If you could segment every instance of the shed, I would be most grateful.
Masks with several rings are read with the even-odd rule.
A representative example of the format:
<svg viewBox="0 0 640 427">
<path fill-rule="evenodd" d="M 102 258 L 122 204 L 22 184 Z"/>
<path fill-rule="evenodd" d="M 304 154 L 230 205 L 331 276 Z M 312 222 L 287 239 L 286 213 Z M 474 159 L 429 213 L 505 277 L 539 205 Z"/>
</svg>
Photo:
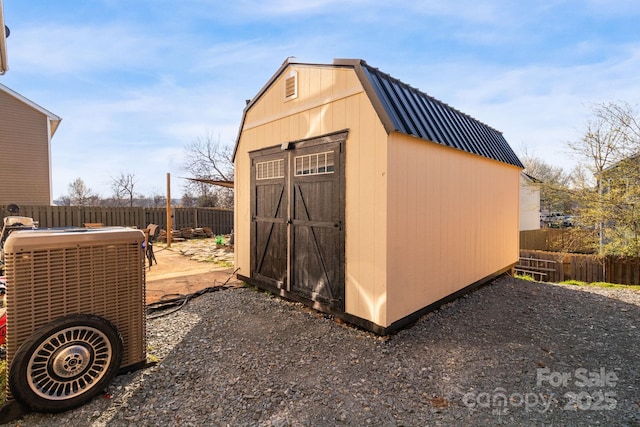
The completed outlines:
<svg viewBox="0 0 640 427">
<path fill-rule="evenodd" d="M 235 260 L 240 280 L 336 316 L 379 334 L 388 334 L 414 321 L 421 315 L 510 269 L 518 260 L 519 182 L 522 164 L 500 132 L 357 59 L 337 59 L 331 64 L 300 63 L 290 59 L 284 63 L 245 108 L 234 152 L 235 176 Z"/>
</svg>

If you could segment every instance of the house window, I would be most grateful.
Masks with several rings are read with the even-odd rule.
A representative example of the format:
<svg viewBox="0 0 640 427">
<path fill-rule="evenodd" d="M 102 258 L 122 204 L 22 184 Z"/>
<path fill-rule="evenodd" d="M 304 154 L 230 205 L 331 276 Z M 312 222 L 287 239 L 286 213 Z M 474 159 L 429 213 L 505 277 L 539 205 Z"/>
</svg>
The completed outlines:
<svg viewBox="0 0 640 427">
<path fill-rule="evenodd" d="M 302 156 L 297 156 L 294 161 L 295 167 L 295 176 L 312 175 L 317 175 L 334 173 L 334 154 L 333 150 L 328 152 L 319 153 Z"/>
<path fill-rule="evenodd" d="M 279 178 L 284 178 L 284 159 L 278 159 L 280 160 L 275 160 L 257 163 L 256 166 L 256 179 L 259 180 Z"/>
<path fill-rule="evenodd" d="M 297 98 L 297 71 L 291 71 L 285 80 L 285 99 L 288 100 Z"/>
</svg>

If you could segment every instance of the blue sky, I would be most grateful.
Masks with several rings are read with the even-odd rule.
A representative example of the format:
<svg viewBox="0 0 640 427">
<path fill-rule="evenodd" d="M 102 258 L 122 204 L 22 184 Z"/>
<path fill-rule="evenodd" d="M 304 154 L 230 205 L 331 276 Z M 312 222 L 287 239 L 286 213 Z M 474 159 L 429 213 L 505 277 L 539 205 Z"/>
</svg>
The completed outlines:
<svg viewBox="0 0 640 427">
<path fill-rule="evenodd" d="M 64 119 L 52 141 L 53 194 L 55 199 L 68 192 L 68 184 L 78 177 L 102 197 L 109 197 L 111 178 L 123 173 L 135 173 L 137 191 L 146 195 L 165 193 L 167 171 L 172 174 L 172 196 L 180 197 L 185 173 L 181 167 L 185 144 L 210 135 L 231 146 L 235 141 L 246 99 L 252 98 L 290 55 L 307 62 L 330 63 L 335 58 L 358 58 L 500 130 L 518 153 L 524 149 L 550 163 L 571 169 L 576 162 L 566 154 L 565 142 L 579 138 L 594 103 L 622 100 L 636 106 L 640 99 L 640 2 L 633 0 L 549 0 L 545 1 L 481 0 L 366 1 L 362 0 L 179 0 L 3 0 L 5 21 L 12 31 L 7 41 L 9 69 L 0 82 Z"/>
</svg>

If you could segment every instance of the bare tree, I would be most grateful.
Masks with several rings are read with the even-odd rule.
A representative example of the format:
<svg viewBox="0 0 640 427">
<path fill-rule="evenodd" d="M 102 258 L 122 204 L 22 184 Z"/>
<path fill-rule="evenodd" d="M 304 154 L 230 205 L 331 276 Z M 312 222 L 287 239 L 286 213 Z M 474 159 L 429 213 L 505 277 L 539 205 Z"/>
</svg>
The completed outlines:
<svg viewBox="0 0 640 427">
<path fill-rule="evenodd" d="M 627 143 L 627 157 L 629 152 L 633 155 L 639 151 L 640 139 L 640 116 L 634 107 L 625 102 L 619 101 L 600 104 L 593 108 L 597 116 L 610 123 L 617 124 Z"/>
<path fill-rule="evenodd" d="M 130 207 L 133 207 L 135 193 L 134 192 L 136 181 L 134 173 L 126 172 L 121 172 L 118 177 L 111 177 L 111 188 L 113 192 L 113 198 L 115 203 L 121 206 L 126 204 Z"/>
<path fill-rule="evenodd" d="M 581 173 L 574 176 L 574 186 L 579 197 L 580 219 L 584 226 L 596 226 L 599 234 L 598 251 L 601 255 L 608 253 L 640 253 L 639 237 L 640 220 L 636 219 L 637 214 L 636 201 L 640 200 L 637 191 L 640 185 L 640 172 L 638 168 L 640 143 L 640 129 L 637 114 L 627 103 L 611 103 L 594 105 L 593 112 L 595 117 L 587 122 L 583 137 L 568 144 L 569 150 L 580 160 Z M 590 174 L 584 173 L 585 168 Z"/>
<path fill-rule="evenodd" d="M 234 181 L 234 168 L 232 158 L 233 152 L 231 146 L 221 144 L 219 139 L 209 134 L 203 138 L 198 138 L 185 147 L 185 160 L 182 168 L 193 178 L 224 181 Z M 199 206 L 233 207 L 233 192 L 229 189 L 202 182 L 189 181 L 185 186 L 185 193 L 194 194 L 198 199 Z"/>
<path fill-rule="evenodd" d="M 197 139 L 185 147 L 185 161 L 183 167 L 184 170 L 191 173 L 194 177 L 229 181 L 233 179 L 232 147 L 225 145 L 221 145 L 219 137 L 216 140 L 210 133 L 206 137 Z"/>
<path fill-rule="evenodd" d="M 157 193 L 152 196 L 152 203 L 153 207 L 162 207 L 166 205 L 166 196 L 158 193 Z"/>
<path fill-rule="evenodd" d="M 637 117 L 638 113 L 628 103 L 620 102 L 611 102 L 593 105 L 593 111 L 594 117 L 587 122 L 585 132 L 581 139 L 567 143 L 569 150 L 592 174 L 596 187 L 600 186 L 599 181 L 603 171 L 613 165 L 640 152 L 640 122 Z"/>
<path fill-rule="evenodd" d="M 525 166 L 524 172 L 541 181 L 561 186 L 567 186 L 569 182 L 569 176 L 564 171 L 562 167 L 550 165 L 540 158 L 530 154 L 526 151 L 520 155 L 520 157 L 522 162 Z"/>
<path fill-rule="evenodd" d="M 99 200 L 99 196 L 93 192 L 90 188 L 89 189 L 81 178 L 77 178 L 68 186 L 69 194 L 62 200 L 68 200 L 70 205 L 75 206 L 90 206 L 97 205 Z"/>
<path fill-rule="evenodd" d="M 69 195 L 62 195 L 64 196 L 60 196 L 58 199 L 54 200 L 54 205 L 59 206 L 70 206 L 71 204 L 71 200 Z"/>
<path fill-rule="evenodd" d="M 565 173 L 562 167 L 550 165 L 538 157 L 529 154 L 526 150 L 519 156 L 525 166 L 524 172 L 541 182 L 536 184 L 540 186 L 540 198 L 541 210 L 548 212 L 558 211 L 568 213 L 572 210 L 573 202 L 573 198 L 569 188 L 570 179 L 569 175 Z"/>
<path fill-rule="evenodd" d="M 197 204 L 197 198 L 196 198 L 191 194 L 187 192 L 185 192 L 182 196 L 181 201 L 182 207 L 186 208 L 195 207 Z"/>
</svg>

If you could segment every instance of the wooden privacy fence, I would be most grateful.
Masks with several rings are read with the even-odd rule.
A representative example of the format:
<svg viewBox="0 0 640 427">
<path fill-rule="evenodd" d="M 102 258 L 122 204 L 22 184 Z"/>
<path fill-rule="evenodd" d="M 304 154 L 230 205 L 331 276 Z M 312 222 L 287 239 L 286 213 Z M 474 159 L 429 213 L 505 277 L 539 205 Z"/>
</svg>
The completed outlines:
<svg viewBox="0 0 640 427">
<path fill-rule="evenodd" d="M 547 274 L 546 281 L 559 282 L 571 279 L 586 282 L 605 282 L 629 285 L 640 285 L 640 257 L 620 257 L 614 256 L 600 257 L 596 255 L 588 255 L 568 253 L 528 250 L 520 249 L 520 259 L 536 259 L 554 261 L 556 263 L 545 263 L 545 267 L 554 269 L 551 271 L 543 271 Z"/>
<path fill-rule="evenodd" d="M 38 222 L 40 228 L 81 227 L 87 223 L 100 223 L 106 226 L 133 226 L 144 229 L 149 223 L 158 224 L 161 228 L 166 229 L 166 208 L 114 207 L 47 206 L 20 206 L 20 211 L 17 215 L 31 217 Z M 232 210 L 212 208 L 175 208 L 171 211 L 173 215 L 172 223 L 174 229 L 210 227 L 214 234 L 229 234 L 233 229 L 233 219 L 234 215 Z M 5 206 L 0 206 L 0 213 L 3 218 L 11 215 Z"/>
<path fill-rule="evenodd" d="M 520 249 L 530 250 L 553 251 L 575 253 L 592 253 L 597 246 L 597 232 L 593 230 L 589 230 L 574 228 L 567 228 L 563 229 L 557 228 L 541 228 L 543 229 L 520 231 L 519 235 L 520 243 Z"/>
<path fill-rule="evenodd" d="M 612 279 L 610 280 L 606 280 L 607 282 L 634 285 L 640 285 L 640 257 L 616 257 L 612 256 L 605 258 L 607 277 Z"/>
</svg>

